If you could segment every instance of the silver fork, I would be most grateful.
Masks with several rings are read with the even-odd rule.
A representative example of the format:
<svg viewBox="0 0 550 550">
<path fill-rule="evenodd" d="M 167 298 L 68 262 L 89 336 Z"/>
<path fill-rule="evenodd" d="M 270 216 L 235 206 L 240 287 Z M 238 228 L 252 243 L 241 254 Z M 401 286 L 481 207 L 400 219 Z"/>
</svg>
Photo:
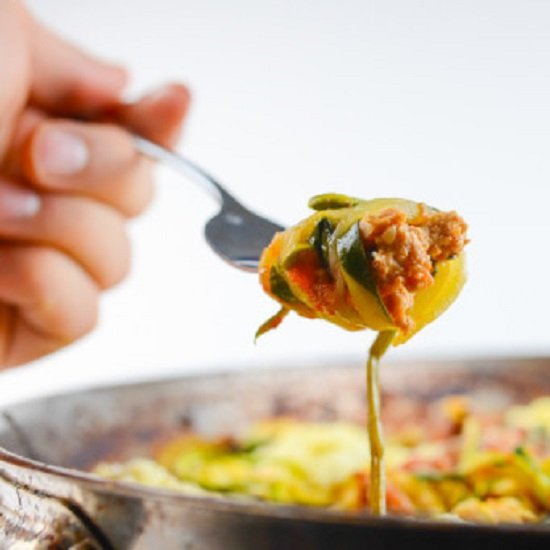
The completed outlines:
<svg viewBox="0 0 550 550">
<path fill-rule="evenodd" d="M 249 272 L 257 271 L 260 257 L 263 250 L 270 242 L 275 233 L 284 229 L 281 225 L 273 222 L 247 209 L 232 196 L 227 190 L 202 168 L 174 152 L 140 136 L 134 135 L 136 149 L 144 155 L 167 165 L 187 176 L 213 195 L 218 201 L 221 207 L 220 212 L 208 221 L 204 231 L 207 242 L 216 253 L 233 266 Z"/>
</svg>

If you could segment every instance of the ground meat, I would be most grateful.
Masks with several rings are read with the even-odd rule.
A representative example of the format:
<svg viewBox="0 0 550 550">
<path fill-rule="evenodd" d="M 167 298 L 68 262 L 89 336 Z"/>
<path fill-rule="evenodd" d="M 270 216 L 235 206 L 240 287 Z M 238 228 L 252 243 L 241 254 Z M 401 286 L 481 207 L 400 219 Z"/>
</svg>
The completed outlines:
<svg viewBox="0 0 550 550">
<path fill-rule="evenodd" d="M 428 249 L 428 254 L 434 262 L 451 258 L 461 253 L 464 247 L 467 242 L 466 235 L 467 226 L 463 219 L 454 211 L 448 212 L 440 212 L 432 214 L 426 214 L 424 209 L 417 219 L 413 220 L 411 223 L 422 227 L 428 232 L 430 245 Z"/>
<path fill-rule="evenodd" d="M 365 248 L 372 258 L 372 265 L 379 295 L 395 325 L 404 332 L 410 332 L 414 326 L 410 311 L 414 303 L 414 293 L 433 284 L 433 275 L 436 262 L 448 259 L 460 253 L 466 243 L 466 223 L 454 212 L 429 212 L 421 206 L 418 215 L 409 220 L 406 213 L 393 208 L 388 208 L 376 214 L 367 214 L 360 222 L 360 229 Z"/>
</svg>

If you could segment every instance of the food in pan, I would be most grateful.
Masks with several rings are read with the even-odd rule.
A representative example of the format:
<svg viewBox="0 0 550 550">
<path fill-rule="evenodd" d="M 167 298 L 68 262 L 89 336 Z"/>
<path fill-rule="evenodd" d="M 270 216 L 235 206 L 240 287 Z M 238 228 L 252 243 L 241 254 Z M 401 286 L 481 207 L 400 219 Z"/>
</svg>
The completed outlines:
<svg viewBox="0 0 550 550">
<path fill-rule="evenodd" d="M 370 482 L 370 509 L 375 514 L 384 514 L 386 509 L 384 446 L 379 410 L 378 362 L 389 346 L 405 342 L 424 326 L 438 317 L 458 295 L 465 281 L 463 250 L 466 241 L 466 224 L 456 212 L 441 212 L 424 204 L 402 199 L 384 199 L 364 200 L 336 194 L 314 196 L 309 205 L 316 212 L 300 223 L 276 235 L 260 259 L 260 277 L 264 290 L 281 304 L 281 310 L 260 327 L 258 336 L 277 327 L 291 309 L 304 317 L 325 319 L 349 330 L 373 329 L 379 333 L 371 347 L 367 364 L 368 433 L 371 451 Z"/>
<path fill-rule="evenodd" d="M 386 419 L 387 504 L 392 514 L 481 523 L 527 523 L 544 521 L 550 514 L 550 398 L 540 398 L 521 406 L 508 407 L 504 410 L 481 409 L 481 404 L 462 395 L 452 395 L 418 410 L 402 399 L 388 404 Z M 297 504 L 353 511 L 369 510 L 370 505 L 368 493 L 369 449 L 363 426 L 358 424 L 338 422 L 308 422 L 289 417 L 267 420 L 251 427 L 247 433 L 235 438 L 210 439 L 190 434 L 175 439 L 159 448 L 152 459 L 141 458 L 122 463 L 102 463 L 95 468 L 96 473 L 111 479 L 129 481 L 180 491 L 186 494 L 221 495 L 232 498 L 258 499 L 279 504 Z M 397 406 L 405 409 L 396 414 Z"/>
</svg>

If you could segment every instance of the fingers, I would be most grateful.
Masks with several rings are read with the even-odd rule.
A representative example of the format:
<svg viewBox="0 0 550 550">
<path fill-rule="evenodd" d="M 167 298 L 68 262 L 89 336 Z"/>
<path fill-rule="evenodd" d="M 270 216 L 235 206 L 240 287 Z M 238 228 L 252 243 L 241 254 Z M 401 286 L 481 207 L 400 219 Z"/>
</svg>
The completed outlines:
<svg viewBox="0 0 550 550">
<path fill-rule="evenodd" d="M 120 102 L 120 95 L 127 81 L 126 71 L 119 67 L 97 60 L 64 41 L 53 33 L 29 17 L 31 66 L 32 81 L 31 88 L 31 101 L 34 105 L 50 112 L 67 114 L 83 113 L 111 106 Z"/>
<path fill-rule="evenodd" d="M 122 104 L 121 95 L 127 81 L 127 73 L 123 68 L 95 59 L 60 38 L 27 15 L 27 25 L 30 29 L 30 55 L 32 80 L 30 98 L 31 104 L 49 113 L 64 116 L 82 115 L 88 117 L 113 116 L 118 122 L 136 132 L 163 145 L 173 145 L 178 134 L 190 102 L 190 94 L 184 86 L 177 84 L 169 85 L 134 104 Z"/>
<path fill-rule="evenodd" d="M 45 118 L 35 111 L 28 110 L 21 120 L 14 139 L 15 151 L 10 154 L 14 165 L 24 167 L 23 175 L 37 187 L 47 190 L 83 194 L 109 204 L 127 216 L 134 216 L 142 212 L 150 202 L 153 194 L 152 163 L 136 152 L 131 137 L 128 132 L 115 125 L 78 122 Z M 125 125 L 156 142 L 169 145 L 175 141 L 189 105 L 189 94 L 183 86 L 172 85 L 135 103 L 113 110 L 112 115 Z"/>
<path fill-rule="evenodd" d="M 39 194 L 29 189 L 4 181 L 0 181 L 0 241 L 4 241 L 39 244 L 54 248 L 68 255 L 86 271 L 100 289 L 109 288 L 121 281 L 128 273 L 130 261 L 130 247 L 125 228 L 124 219 L 116 210 L 85 197 L 75 197 L 59 194 Z"/>
<path fill-rule="evenodd" d="M 89 332 L 96 325 L 98 306 L 98 290 L 92 279 L 73 261 L 67 256 L 53 249 L 33 246 L 28 247 L 0 244 L 0 300 L 3 304 L 0 308 L 0 365 L 10 366 L 26 362 L 53 351 Z"/>
<path fill-rule="evenodd" d="M 83 195 L 93 198 L 110 205 L 129 217 L 141 213 L 150 202 L 153 194 L 153 184 L 150 163 L 136 152 L 129 134 L 120 128 L 112 125 L 71 122 L 71 121 L 45 119 L 37 125 L 26 144 L 23 159 L 24 174 L 31 183 L 44 190 Z"/>
<path fill-rule="evenodd" d="M 109 287 L 121 280 L 128 271 L 130 253 L 122 216 L 113 209 L 91 199 L 57 194 L 39 194 L 29 189 L 0 180 L 0 305 L 0 365 L 14 365 L 29 361 L 52 351 L 78 338 L 92 329 L 96 322 L 98 293 L 100 289 Z"/>
</svg>

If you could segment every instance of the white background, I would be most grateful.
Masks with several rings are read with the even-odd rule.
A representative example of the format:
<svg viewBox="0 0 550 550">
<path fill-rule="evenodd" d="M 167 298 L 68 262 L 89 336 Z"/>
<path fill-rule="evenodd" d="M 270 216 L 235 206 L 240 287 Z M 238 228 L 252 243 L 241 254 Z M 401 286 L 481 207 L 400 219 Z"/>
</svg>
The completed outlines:
<svg viewBox="0 0 550 550">
<path fill-rule="evenodd" d="M 550 3 L 539 0 L 474 0 L 470 1 L 360 0 L 132 0 L 32 0 L 28 5 L 48 24 L 87 49 L 128 66 L 133 74 L 131 97 L 167 80 L 180 80 L 191 86 L 195 101 L 181 150 L 216 174 L 249 205 L 288 225 L 306 214 L 305 203 L 313 193 L 336 191 L 362 196 L 404 196 L 461 212 L 470 224 L 469 283 L 457 303 L 440 320 L 415 337 L 408 346 L 392 351 L 392 357 L 549 352 L 550 204 Z M 263 295 L 254 276 L 228 268 L 209 251 L 202 238 L 202 225 L 216 209 L 210 198 L 181 178 L 161 168 L 155 206 L 131 226 L 135 255 L 131 278 L 103 298 L 100 324 L 93 334 L 65 350 L 32 365 L 0 375 L 0 403 L 77 386 L 197 370 L 248 367 L 332 357 L 363 357 L 370 334 L 347 334 L 327 324 L 293 318 L 254 346 L 252 337 L 257 325 L 277 307 Z"/>
</svg>

